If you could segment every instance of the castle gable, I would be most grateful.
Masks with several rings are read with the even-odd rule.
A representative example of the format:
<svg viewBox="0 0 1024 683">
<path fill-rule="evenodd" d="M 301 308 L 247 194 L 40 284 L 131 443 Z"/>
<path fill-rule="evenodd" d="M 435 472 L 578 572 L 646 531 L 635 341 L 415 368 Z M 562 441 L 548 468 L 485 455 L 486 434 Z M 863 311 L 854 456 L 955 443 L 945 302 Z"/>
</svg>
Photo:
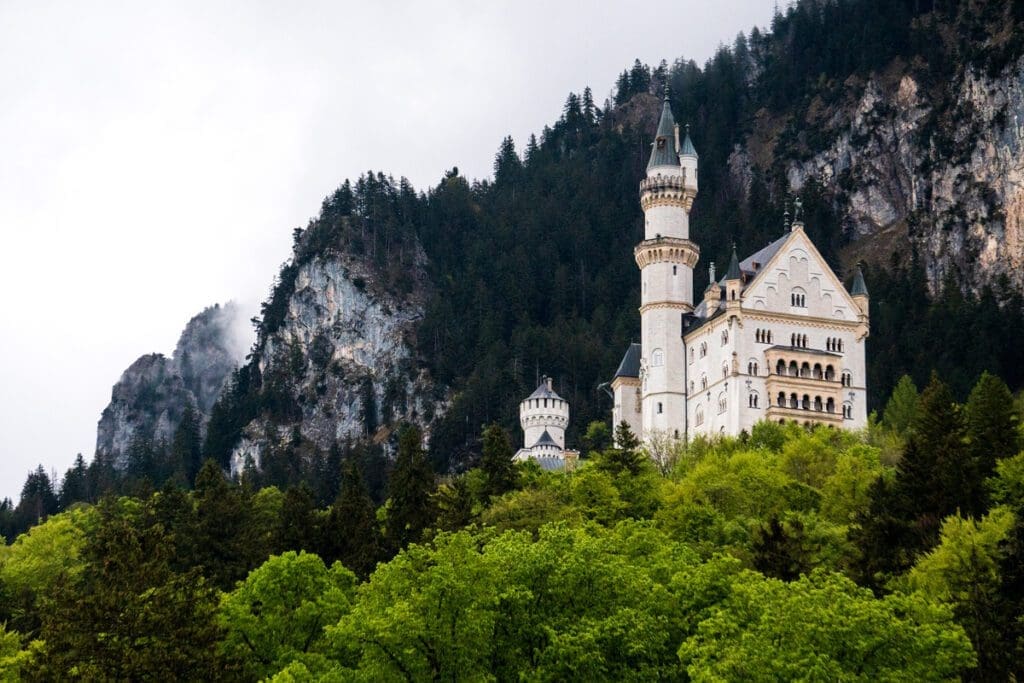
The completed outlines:
<svg viewBox="0 0 1024 683">
<path fill-rule="evenodd" d="M 790 313 L 812 317 L 856 322 L 858 318 L 858 309 L 843 285 L 802 229 L 792 231 L 765 263 L 756 265 L 754 277 L 747 285 L 742 295 L 743 307 L 748 309 Z"/>
</svg>

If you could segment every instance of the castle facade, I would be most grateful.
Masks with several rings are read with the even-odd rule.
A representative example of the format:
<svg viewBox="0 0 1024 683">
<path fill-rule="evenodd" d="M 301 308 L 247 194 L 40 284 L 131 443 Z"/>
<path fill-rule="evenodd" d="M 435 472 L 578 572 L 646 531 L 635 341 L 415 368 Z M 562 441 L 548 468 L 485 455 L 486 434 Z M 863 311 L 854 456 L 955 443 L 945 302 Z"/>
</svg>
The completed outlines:
<svg viewBox="0 0 1024 683">
<path fill-rule="evenodd" d="M 761 420 L 818 424 L 853 429 L 867 425 L 865 343 L 869 330 L 868 293 L 859 268 L 848 292 L 806 234 L 798 213 L 784 235 L 742 260 L 734 251 L 724 276 L 716 278 L 713 262 L 710 266 L 710 285 L 698 302 L 693 293 L 693 270 L 701 253 L 689 234 L 690 209 L 698 192 L 698 156 L 687 129 L 682 140 L 666 96 L 645 178 L 640 182 L 640 202 L 645 215 L 645 237 L 633 250 L 641 275 L 641 342 L 629 346 L 611 384 L 614 398 L 613 424 L 626 422 L 645 443 L 659 438 L 691 439 L 697 436 L 737 435 Z"/>
</svg>

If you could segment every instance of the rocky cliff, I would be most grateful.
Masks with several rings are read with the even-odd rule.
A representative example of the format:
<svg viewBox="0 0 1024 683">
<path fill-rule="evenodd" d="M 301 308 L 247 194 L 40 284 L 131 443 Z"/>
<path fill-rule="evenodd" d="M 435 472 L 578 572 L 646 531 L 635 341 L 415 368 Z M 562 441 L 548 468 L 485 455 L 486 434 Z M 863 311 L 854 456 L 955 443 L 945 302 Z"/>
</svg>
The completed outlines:
<svg viewBox="0 0 1024 683">
<path fill-rule="evenodd" d="M 728 161 L 733 185 L 748 194 L 752 175 L 780 163 L 789 188 L 798 194 L 811 179 L 830 192 L 849 244 L 846 259 L 865 259 L 887 267 L 891 254 L 915 246 L 925 265 L 930 286 L 935 292 L 949 274 L 975 293 L 1005 275 L 1018 291 L 1024 288 L 1024 67 L 1023 57 L 991 77 L 978 68 L 965 67 L 948 83 L 928 86 L 913 65 L 898 59 L 885 70 L 865 78 L 850 77 L 843 85 L 843 97 L 835 103 L 818 94 L 802 112 L 777 115 L 762 110 L 743 145 L 738 145 Z"/>
<path fill-rule="evenodd" d="M 145 438 L 157 443 L 170 441 L 186 407 L 190 404 L 205 418 L 216 400 L 227 377 L 243 359 L 247 344 L 245 340 L 245 324 L 236 304 L 210 306 L 191 319 L 184 329 L 170 358 L 158 353 L 143 355 L 132 364 L 113 387 L 111 401 L 104 410 L 98 423 L 96 453 L 111 460 L 118 469 L 124 469 L 129 448 L 135 439 Z"/>
<path fill-rule="evenodd" d="M 266 410 L 246 426 L 231 458 L 231 469 L 237 472 L 248 459 L 259 465 L 268 449 L 300 440 L 324 452 L 336 444 L 367 438 L 388 445 L 392 426 L 400 421 L 427 427 L 436 410 L 435 387 L 428 374 L 416 360 L 414 350 L 417 325 L 423 316 L 427 286 L 424 270 L 425 258 L 417 245 L 407 265 L 412 285 L 410 292 L 394 293 L 382 284 L 379 271 L 362 258 L 334 249 L 316 254 L 291 271 L 287 285 L 290 291 L 281 320 L 258 343 L 257 371 L 262 380 L 260 392 Z"/>
</svg>

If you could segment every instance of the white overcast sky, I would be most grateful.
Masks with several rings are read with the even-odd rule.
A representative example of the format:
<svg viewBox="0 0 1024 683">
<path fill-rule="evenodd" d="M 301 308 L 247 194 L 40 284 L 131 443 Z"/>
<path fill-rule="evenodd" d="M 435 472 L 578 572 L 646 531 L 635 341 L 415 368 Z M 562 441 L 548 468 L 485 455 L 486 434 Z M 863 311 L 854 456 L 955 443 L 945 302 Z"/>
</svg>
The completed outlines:
<svg viewBox="0 0 1024 683">
<path fill-rule="evenodd" d="M 617 75 L 637 57 L 650 64 L 685 56 L 703 64 L 720 44 L 730 45 L 738 32 L 768 24 L 775 0 L 603 2 L 232 2 L 65 2 L 0 0 L 0 495 L 16 499 L 28 471 L 40 463 L 60 477 L 79 451 L 91 459 L 97 421 L 121 372 L 143 352 L 170 353 L 186 320 L 209 304 L 235 299 L 255 312 L 281 262 L 288 258 L 292 231 L 317 213 L 322 199 L 345 179 L 371 169 L 409 178 L 419 190 L 434 184 L 453 165 L 471 178 L 487 177 L 501 138 L 511 133 L 520 149 L 528 135 L 557 120 L 567 94 L 591 86 L 599 104 L 609 94 Z"/>
</svg>

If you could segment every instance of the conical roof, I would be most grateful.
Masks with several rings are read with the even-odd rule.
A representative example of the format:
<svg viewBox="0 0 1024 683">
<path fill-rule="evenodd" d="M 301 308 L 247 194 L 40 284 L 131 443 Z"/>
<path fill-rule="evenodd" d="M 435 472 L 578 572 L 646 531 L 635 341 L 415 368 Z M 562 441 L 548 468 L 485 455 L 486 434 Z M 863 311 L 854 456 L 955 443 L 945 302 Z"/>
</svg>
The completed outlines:
<svg viewBox="0 0 1024 683">
<path fill-rule="evenodd" d="M 540 384 L 528 398 L 528 399 L 541 398 L 548 398 L 561 399 L 561 397 L 549 386 L 547 377 L 543 377 Z"/>
<path fill-rule="evenodd" d="M 651 156 L 647 168 L 650 169 L 657 166 L 679 166 L 675 148 L 675 124 L 668 98 L 666 94 L 660 119 L 654 142 Z"/>
<path fill-rule="evenodd" d="M 725 278 L 727 280 L 737 280 L 742 278 L 742 275 L 736 250 L 734 243 L 733 246 L 731 260 Z"/>
<path fill-rule="evenodd" d="M 698 156 L 689 134 L 689 124 L 686 124 L 685 131 L 685 137 L 681 144 L 681 148 L 679 152 L 680 156 L 690 156 L 697 158 Z"/>
<path fill-rule="evenodd" d="M 860 295 L 868 296 L 868 292 L 861 268 L 858 265 L 855 275 L 852 287 L 850 293 L 855 296 Z"/>
<path fill-rule="evenodd" d="M 630 344 L 615 374 L 615 377 L 629 377 L 634 378 L 639 377 L 641 354 L 641 344 L 635 342 Z"/>
<path fill-rule="evenodd" d="M 544 431 L 537 441 L 532 447 L 545 446 L 553 446 L 557 448 L 558 446 L 557 441 L 556 443 L 546 429 Z"/>
</svg>

